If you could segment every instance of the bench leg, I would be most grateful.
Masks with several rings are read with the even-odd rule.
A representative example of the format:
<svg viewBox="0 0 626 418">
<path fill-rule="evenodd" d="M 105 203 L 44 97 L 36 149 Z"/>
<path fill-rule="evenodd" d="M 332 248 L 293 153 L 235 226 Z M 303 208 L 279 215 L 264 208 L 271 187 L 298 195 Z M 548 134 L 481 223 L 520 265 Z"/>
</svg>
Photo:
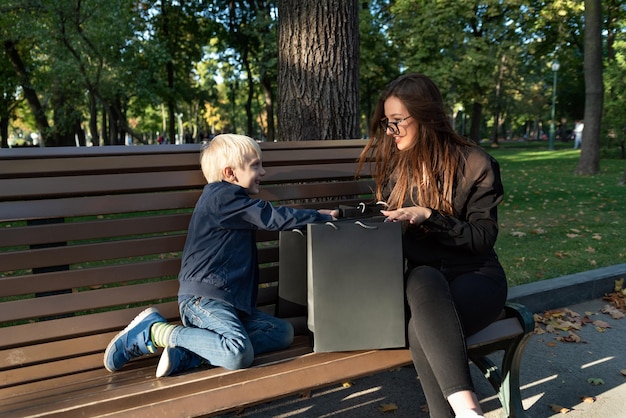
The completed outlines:
<svg viewBox="0 0 626 418">
<path fill-rule="evenodd" d="M 496 366 L 487 356 L 471 356 L 472 362 L 479 368 L 496 392 L 507 417 L 514 418 L 524 418 L 529 416 L 523 408 L 519 380 L 521 357 L 528 335 L 524 335 L 508 343 L 508 346 L 503 348 L 504 352 L 501 367 Z"/>
<path fill-rule="evenodd" d="M 512 342 L 510 348 L 505 351 L 502 363 L 502 380 L 498 395 L 506 412 L 508 417 L 514 418 L 527 417 L 528 415 L 524 409 L 522 403 L 522 399 L 520 387 L 520 370 L 522 354 L 530 336 L 529 334 L 525 334 L 518 340 Z"/>
<path fill-rule="evenodd" d="M 521 418 L 529 416 L 523 407 L 520 386 L 520 370 L 522 355 L 526 345 L 534 328 L 534 317 L 523 305 L 509 303 L 506 307 L 509 316 L 517 317 L 524 331 L 521 335 L 506 341 L 501 341 L 491 345 L 470 350 L 468 354 L 472 362 L 478 367 L 497 393 L 504 410 L 508 417 Z M 499 368 L 487 356 L 497 351 L 503 351 L 503 357 Z"/>
</svg>

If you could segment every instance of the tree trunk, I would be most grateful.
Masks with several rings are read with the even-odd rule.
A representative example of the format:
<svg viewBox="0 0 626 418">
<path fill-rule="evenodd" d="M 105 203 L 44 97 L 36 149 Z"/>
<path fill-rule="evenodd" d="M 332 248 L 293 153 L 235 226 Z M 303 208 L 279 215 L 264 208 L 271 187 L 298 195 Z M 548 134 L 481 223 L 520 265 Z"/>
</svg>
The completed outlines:
<svg viewBox="0 0 626 418">
<path fill-rule="evenodd" d="M 168 90 L 167 108 L 168 126 L 168 134 L 170 143 L 175 144 L 176 142 L 176 103 L 173 97 L 174 93 L 174 65 L 171 60 L 166 63 Z"/>
<path fill-rule="evenodd" d="M 97 122 L 98 112 L 96 99 L 91 91 L 88 95 L 89 99 L 89 111 L 90 115 L 89 122 L 89 130 L 91 137 L 91 144 L 95 146 L 101 145 L 100 144 L 98 129 Z"/>
<path fill-rule="evenodd" d="M 584 126 L 580 158 L 575 173 L 581 175 L 597 174 L 600 170 L 600 135 L 603 103 L 602 48 L 602 9 L 600 0 L 585 0 L 585 40 L 584 61 L 585 97 Z"/>
<path fill-rule="evenodd" d="M 274 108 L 274 100 L 272 87 L 270 79 L 265 72 L 260 79 L 264 94 L 265 111 L 266 113 L 267 124 L 266 141 L 273 142 L 275 138 Z"/>
<path fill-rule="evenodd" d="M 336 1 L 332 0 L 279 0 L 278 71 L 277 119 L 278 123 L 277 135 L 278 141 L 299 140 L 355 138 L 360 137 L 359 126 L 359 20 L 357 0 Z"/>
<path fill-rule="evenodd" d="M 472 114 L 470 132 L 470 139 L 477 144 L 479 144 L 481 140 L 481 129 L 482 109 L 483 105 L 477 102 L 474 102 L 472 108 Z"/>
<path fill-rule="evenodd" d="M 28 70 L 17 50 L 14 42 L 10 41 L 4 41 L 4 47 L 5 51 L 15 71 L 23 91 L 24 96 L 30 107 L 35 119 L 36 125 L 40 135 L 42 143 L 45 144 L 48 139 L 50 128 L 44 109 L 33 86 Z"/>
<path fill-rule="evenodd" d="M 247 49 L 242 55 L 243 66 L 245 70 L 247 83 L 247 94 L 245 107 L 246 117 L 246 134 L 251 137 L 255 136 L 253 125 L 254 117 L 252 113 L 252 105 L 254 98 L 254 79 L 250 62 L 248 58 L 249 51 Z"/>
<path fill-rule="evenodd" d="M 494 119 L 493 142 L 494 146 L 499 146 L 499 136 L 500 128 L 502 124 L 501 118 L 502 108 L 502 94 L 505 72 L 506 59 L 506 55 L 504 53 L 500 60 L 500 64 L 498 78 L 496 83 L 495 94 L 495 106 Z"/>
<path fill-rule="evenodd" d="M 101 137 L 102 144 L 105 145 L 108 143 L 108 113 L 105 106 L 103 104 L 101 117 L 102 116 Z"/>
<path fill-rule="evenodd" d="M 75 135 L 76 133 L 75 128 L 80 122 L 80 113 L 74 111 L 74 107 L 71 101 L 71 94 L 61 85 L 55 82 L 51 88 L 52 92 L 51 103 L 53 111 L 52 116 L 54 123 L 46 142 L 46 146 L 76 146 Z"/>
<path fill-rule="evenodd" d="M 4 116 L 0 116 L 0 148 L 8 148 L 8 134 L 9 122 L 9 118 Z"/>
</svg>

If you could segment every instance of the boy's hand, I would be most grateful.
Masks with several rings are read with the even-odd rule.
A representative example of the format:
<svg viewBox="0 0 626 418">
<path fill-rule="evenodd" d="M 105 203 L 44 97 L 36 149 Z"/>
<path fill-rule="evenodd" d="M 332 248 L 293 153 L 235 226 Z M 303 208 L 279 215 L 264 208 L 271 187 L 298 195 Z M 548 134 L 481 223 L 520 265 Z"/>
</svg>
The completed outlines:
<svg viewBox="0 0 626 418">
<path fill-rule="evenodd" d="M 319 213 L 327 215 L 331 215 L 335 221 L 339 216 L 339 210 L 337 209 L 332 210 L 326 209 L 322 209 L 318 210 Z"/>
</svg>

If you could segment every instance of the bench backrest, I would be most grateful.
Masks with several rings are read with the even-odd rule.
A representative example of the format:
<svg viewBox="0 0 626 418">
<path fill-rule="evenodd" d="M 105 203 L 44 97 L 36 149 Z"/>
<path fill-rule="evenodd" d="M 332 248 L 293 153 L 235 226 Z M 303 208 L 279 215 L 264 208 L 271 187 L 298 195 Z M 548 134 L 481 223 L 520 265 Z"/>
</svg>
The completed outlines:
<svg viewBox="0 0 626 418">
<path fill-rule="evenodd" d="M 157 306 L 167 318 L 177 319 L 177 274 L 191 212 L 205 183 L 199 167 L 199 145 L 0 150 L 0 391 L 28 380 L 35 381 L 51 375 L 61 375 L 102 367 L 102 351 L 114 334 L 147 305 Z M 263 162 L 267 173 L 259 197 L 280 204 L 317 208 L 332 208 L 342 204 L 352 205 L 371 198 L 372 182 L 370 178 L 354 179 L 357 159 L 364 145 L 364 140 L 340 140 L 273 143 L 263 143 Z M 277 300 L 278 256 L 277 233 L 258 232 L 258 241 L 261 275 L 258 304 L 271 309 Z M 62 361 L 70 356 L 76 361 Z"/>
</svg>

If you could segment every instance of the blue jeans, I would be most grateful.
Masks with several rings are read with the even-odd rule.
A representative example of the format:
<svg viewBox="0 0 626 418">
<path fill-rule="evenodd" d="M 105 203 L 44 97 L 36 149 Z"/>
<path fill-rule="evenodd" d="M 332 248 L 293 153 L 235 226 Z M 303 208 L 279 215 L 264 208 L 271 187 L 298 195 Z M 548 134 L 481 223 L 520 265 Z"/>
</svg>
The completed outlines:
<svg viewBox="0 0 626 418">
<path fill-rule="evenodd" d="M 289 346 L 293 341 L 293 327 L 289 322 L 272 316 L 255 308 L 250 315 L 239 311 L 230 305 L 220 301 L 199 297 L 192 297 L 179 304 L 180 313 L 184 327 L 177 327 L 173 332 L 169 343 L 176 347 L 181 347 L 198 355 L 212 365 L 224 367 L 232 370 L 244 368 L 250 366 L 256 354 L 283 349 Z"/>
</svg>

